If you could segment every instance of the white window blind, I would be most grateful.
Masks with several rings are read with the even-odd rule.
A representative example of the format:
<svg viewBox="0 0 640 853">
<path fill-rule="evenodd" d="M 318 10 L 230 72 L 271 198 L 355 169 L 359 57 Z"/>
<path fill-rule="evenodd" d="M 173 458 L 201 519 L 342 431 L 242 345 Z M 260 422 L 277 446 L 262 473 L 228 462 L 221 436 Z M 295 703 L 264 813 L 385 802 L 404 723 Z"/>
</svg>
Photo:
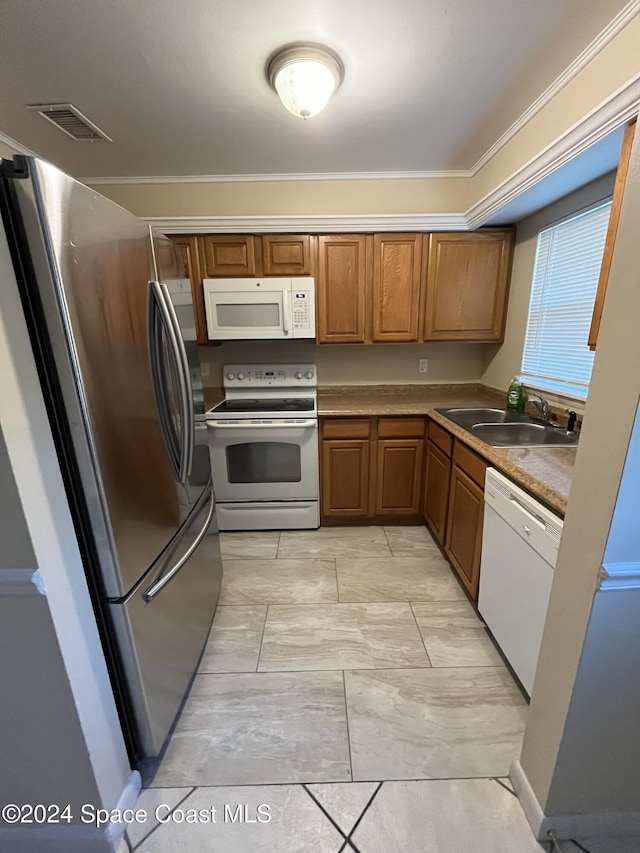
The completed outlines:
<svg viewBox="0 0 640 853">
<path fill-rule="evenodd" d="M 522 364 L 522 381 L 528 385 L 586 399 L 594 357 L 587 344 L 612 201 L 606 201 L 539 232 L 528 321 Z"/>
</svg>

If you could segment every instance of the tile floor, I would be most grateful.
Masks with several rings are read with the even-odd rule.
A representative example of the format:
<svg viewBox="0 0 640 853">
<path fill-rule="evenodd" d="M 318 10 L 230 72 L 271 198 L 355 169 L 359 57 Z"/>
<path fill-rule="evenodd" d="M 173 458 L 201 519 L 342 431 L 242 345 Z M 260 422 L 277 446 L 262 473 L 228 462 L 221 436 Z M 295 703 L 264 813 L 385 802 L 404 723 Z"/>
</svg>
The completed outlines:
<svg viewBox="0 0 640 853">
<path fill-rule="evenodd" d="M 323 528 L 317 531 L 221 534 L 225 579 L 210 638 L 180 720 L 158 768 L 138 804 L 150 812 L 164 803 L 163 815 L 174 815 L 165 823 L 148 822 L 128 830 L 127 844 L 140 853 L 180 853 L 191 850 L 242 853 L 337 853 L 341 851 L 423 853 L 541 853 L 505 776 L 519 753 L 528 706 L 430 535 L 423 527 Z M 188 823 L 189 809 L 209 810 L 216 807 L 216 823 Z M 260 805 L 268 806 L 269 821 L 258 819 Z"/>
</svg>

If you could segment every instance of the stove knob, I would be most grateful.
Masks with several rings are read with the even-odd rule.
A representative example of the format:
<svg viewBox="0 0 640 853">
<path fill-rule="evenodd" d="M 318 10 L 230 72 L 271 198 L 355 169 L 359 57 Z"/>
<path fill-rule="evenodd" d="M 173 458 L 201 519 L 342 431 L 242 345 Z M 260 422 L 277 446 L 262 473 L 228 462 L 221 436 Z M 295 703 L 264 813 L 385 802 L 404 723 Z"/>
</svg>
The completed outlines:
<svg viewBox="0 0 640 853">
<path fill-rule="evenodd" d="M 307 371 L 305 374 L 306 379 L 310 380 L 313 379 L 313 372 L 311 371 Z"/>
<path fill-rule="evenodd" d="M 233 372 L 229 372 L 228 374 L 227 372 L 226 378 L 231 381 L 235 378 L 235 374 Z"/>
<path fill-rule="evenodd" d="M 242 380 L 245 378 L 245 374 L 243 372 L 239 372 L 237 375 L 237 379 L 241 381 Z"/>
<path fill-rule="evenodd" d="M 300 371 L 296 371 L 295 376 L 295 378 L 299 380 L 303 378 L 303 373 Z"/>
</svg>

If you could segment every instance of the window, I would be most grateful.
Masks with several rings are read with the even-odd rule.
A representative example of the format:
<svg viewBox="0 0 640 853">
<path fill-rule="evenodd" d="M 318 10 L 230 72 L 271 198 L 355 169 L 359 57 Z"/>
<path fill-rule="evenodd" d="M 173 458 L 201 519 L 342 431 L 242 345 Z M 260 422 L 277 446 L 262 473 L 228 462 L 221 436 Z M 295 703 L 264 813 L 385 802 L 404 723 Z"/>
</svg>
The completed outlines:
<svg viewBox="0 0 640 853">
<path fill-rule="evenodd" d="M 594 356 L 587 343 L 608 224 L 611 200 L 592 207 L 539 232 L 522 366 L 522 381 L 529 386 L 586 399 Z"/>
</svg>

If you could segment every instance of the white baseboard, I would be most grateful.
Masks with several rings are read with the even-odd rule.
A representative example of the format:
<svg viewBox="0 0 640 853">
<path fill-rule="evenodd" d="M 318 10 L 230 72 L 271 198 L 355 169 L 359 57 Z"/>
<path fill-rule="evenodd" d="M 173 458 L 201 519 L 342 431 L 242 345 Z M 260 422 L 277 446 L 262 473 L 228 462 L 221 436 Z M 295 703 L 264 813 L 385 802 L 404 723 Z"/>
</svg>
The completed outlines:
<svg viewBox="0 0 640 853">
<path fill-rule="evenodd" d="M 117 853 L 127 826 L 123 823 L 113 823 L 99 829 L 92 825 L 76 824 L 68 826 L 64 824 L 32 826 L 0 826 L 0 851 L 11 851 L 11 853 Z M 122 810 L 135 807 L 141 788 L 141 780 L 139 772 L 133 770 L 115 808 Z"/>
<path fill-rule="evenodd" d="M 572 838 L 602 839 L 604 843 L 609 838 L 637 838 L 640 833 L 640 811 L 626 812 L 597 812 L 561 815 L 545 815 L 545 814 L 518 760 L 512 764 L 509 776 L 533 833 L 539 841 L 548 841 L 548 831 L 553 830 L 560 841 Z"/>
</svg>

